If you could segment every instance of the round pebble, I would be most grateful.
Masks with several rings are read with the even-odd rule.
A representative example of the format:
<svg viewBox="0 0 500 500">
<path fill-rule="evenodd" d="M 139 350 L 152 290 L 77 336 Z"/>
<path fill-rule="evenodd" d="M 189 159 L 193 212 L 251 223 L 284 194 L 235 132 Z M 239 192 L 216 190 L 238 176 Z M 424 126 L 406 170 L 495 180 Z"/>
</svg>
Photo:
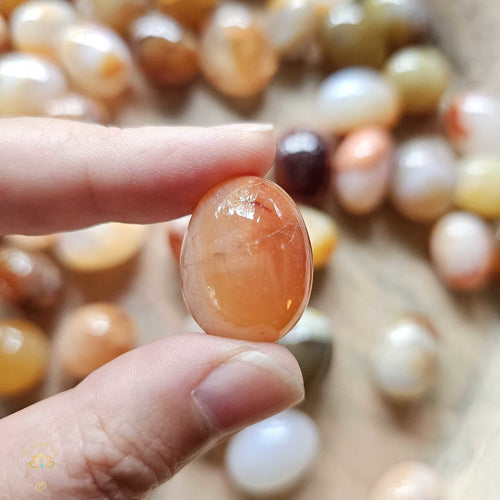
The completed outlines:
<svg viewBox="0 0 500 500">
<path fill-rule="evenodd" d="M 33 323 L 23 319 L 2 319 L 0 323 L 0 396 L 15 396 L 34 388 L 43 378 L 47 370 L 49 361 L 49 342 L 43 331 Z"/>
<path fill-rule="evenodd" d="M 245 340 L 262 341 L 274 341 L 286 334 L 296 323 L 306 307 L 311 291 L 313 266 L 311 248 L 305 225 L 299 210 L 287 193 L 272 182 L 260 178 L 247 176 L 229 180 L 212 189 L 200 201 L 193 214 L 182 248 L 180 274 L 184 299 L 190 312 L 203 330 L 211 334 Z"/>
<path fill-rule="evenodd" d="M 278 414 L 248 427 L 234 436 L 229 442 L 226 453 L 225 462 L 228 474 L 235 486 L 244 493 L 256 496 L 267 496 L 271 497 L 288 492 L 294 488 L 305 476 L 312 466 L 319 450 L 319 434 L 315 423 L 305 414 L 297 410 L 292 409 Z"/>
<path fill-rule="evenodd" d="M 63 284 L 60 271 L 50 258 L 43 253 L 26 251 L 19 248 L 5 246 L 0 248 L 0 297 L 12 305 L 37 309 L 44 309 L 54 306 L 60 297 Z"/>
<path fill-rule="evenodd" d="M 93 272 L 104 271 L 124 264 L 137 254 L 144 244 L 146 233 L 146 227 L 141 225 L 114 223 L 107 223 L 94 226 L 84 229 L 61 234 L 56 249 L 56 255 L 65 266 L 75 271 L 86 272 Z"/>
<path fill-rule="evenodd" d="M 12 52 L 0 57 L 0 116 L 39 115 L 43 114 L 43 106 L 47 100 L 58 97 L 67 91 L 67 83 L 63 72 L 48 60 L 32 55 Z"/>
<path fill-rule="evenodd" d="M 377 341 L 371 357 L 371 366 L 374 382 L 378 389 L 387 397 L 396 402 L 412 402 L 418 400 L 427 393 L 435 380 L 438 356 L 438 345 L 435 332 L 431 324 L 425 317 L 410 315 L 401 320 L 387 331 Z"/>
<path fill-rule="evenodd" d="M 201 68 L 206 78 L 221 92 L 226 95 L 240 98 L 251 97 L 260 93 L 268 84 L 278 69 L 278 60 L 276 52 L 264 30 L 249 9 L 245 5 L 229 3 L 218 8 L 203 32 L 200 48 L 200 60 Z"/>
<path fill-rule="evenodd" d="M 391 56 L 386 65 L 385 72 L 386 77 L 395 85 L 401 97 L 403 112 L 409 114 L 425 114 L 436 110 L 441 98 L 449 83 L 451 72 L 449 64 L 442 53 L 436 48 L 429 46 L 415 46 L 401 49 Z"/>
<path fill-rule="evenodd" d="M 438 274 L 449 287 L 458 290 L 475 290 L 484 287 L 488 280 L 493 263 L 494 253 L 494 244 L 490 227 L 478 216 L 464 212 L 452 212 L 441 218 L 433 228 L 430 243 L 430 252 L 433 264 Z"/>
<path fill-rule="evenodd" d="M 299 205 L 300 211 L 304 220 L 311 244 L 312 249 L 314 270 L 324 269 L 328 264 L 338 244 L 339 236 L 339 230 L 334 220 L 327 214 L 319 210 L 309 206 L 303 205 Z"/>
<path fill-rule="evenodd" d="M 397 209 L 405 216 L 416 221 L 431 221 L 443 214 L 451 207 L 456 176 L 455 155 L 445 140 L 439 137 L 429 136 L 416 138 L 405 141 L 397 150 L 395 165 L 391 180 L 391 197 Z"/>
<path fill-rule="evenodd" d="M 155 85 L 181 85 L 191 81 L 199 72 L 198 57 L 198 43 L 195 37 L 174 19 L 157 12 L 152 12 L 137 19 L 131 29 L 131 40 L 135 56 L 143 72 Z"/>
<path fill-rule="evenodd" d="M 334 157 L 334 172 L 333 183 L 337 196 L 337 200 L 344 209 L 350 213 L 360 215 L 371 213 L 382 203 L 387 193 L 390 176 L 393 165 L 393 152 L 394 148 L 391 136 L 385 129 L 377 127 L 369 127 L 356 130 L 348 134 L 337 150 Z"/>
<path fill-rule="evenodd" d="M 421 0 L 365 0 L 363 4 L 369 15 L 379 28 L 381 33 L 389 43 L 389 47 L 394 48 L 400 47 L 423 37 L 428 30 L 430 17 L 427 7 Z"/>
<path fill-rule="evenodd" d="M 83 306 L 74 311 L 66 318 L 61 327 L 57 352 L 64 367 L 69 374 L 77 378 L 83 378 L 101 366 L 135 347 L 136 341 L 136 330 L 133 322 L 124 310 L 117 305 L 105 303 L 95 303 Z"/>
<path fill-rule="evenodd" d="M 283 56 L 294 55 L 301 46 L 309 41 L 313 33 L 315 26 L 315 12 L 309 0 L 270 0 L 268 4 L 267 30 L 271 42 L 275 49 Z"/>
<path fill-rule="evenodd" d="M 308 307 L 298 322 L 289 333 L 278 341 L 290 350 L 297 360 L 301 370 L 305 385 L 310 387 L 319 383 L 324 379 L 330 367 L 333 355 L 333 336 L 331 323 L 329 319 L 325 314 L 318 310 Z"/>
<path fill-rule="evenodd" d="M 81 23 L 73 25 L 65 31 L 61 39 L 60 54 L 61 62 L 63 67 L 79 90 L 94 97 L 113 98 L 122 94 L 129 86 L 131 81 L 132 61 L 128 47 L 122 39 L 112 30 L 104 26 L 88 23 Z"/>
<path fill-rule="evenodd" d="M 479 154 L 500 153 L 500 143 L 497 132 L 500 128 L 500 101 L 489 95 L 476 92 L 465 92 L 453 96 L 446 104 L 444 108 L 443 117 L 448 139 L 452 142 L 456 149 L 463 154 Z"/>
<path fill-rule="evenodd" d="M 454 194 L 454 202 L 459 208 L 476 213 L 487 218 L 500 218 L 500 155 L 496 156 L 491 155 L 487 156 L 482 156 L 471 156 L 463 159 L 458 163 L 457 174 L 457 181 Z"/>
<path fill-rule="evenodd" d="M 320 118 L 328 129 L 335 133 L 344 134 L 355 128 L 372 125 L 378 125 L 388 127 L 395 125 L 399 118 L 400 110 L 399 98 L 394 86 L 379 73 L 372 69 L 356 67 L 342 70 L 335 73 L 326 79 L 320 86 L 316 102 L 317 111 Z"/>
<path fill-rule="evenodd" d="M 70 3 L 58 0 L 33 0 L 23 4 L 15 10 L 10 20 L 11 37 L 13 46 L 17 50 L 57 59 L 61 36 L 64 30 L 76 20 L 76 11 Z"/>
<path fill-rule="evenodd" d="M 184 239 L 191 219 L 191 215 L 188 215 L 169 222 L 167 227 L 168 233 L 168 239 L 169 245 L 176 262 L 180 262 L 181 250 Z"/>
<path fill-rule="evenodd" d="M 330 160 L 328 147 L 324 140 L 316 133 L 308 130 L 297 130 L 284 135 L 278 143 L 275 164 L 275 173 L 277 182 L 290 194 L 311 197 L 325 190 L 329 182 L 330 174 Z"/>
<path fill-rule="evenodd" d="M 445 500 L 444 489 L 441 479 L 433 469 L 424 463 L 418 462 L 404 462 L 394 466 L 382 476 L 373 489 L 368 500 Z"/>
<path fill-rule="evenodd" d="M 320 33 L 322 44 L 330 62 L 337 68 L 349 66 L 366 66 L 381 67 L 385 60 L 386 54 L 386 46 L 385 39 L 381 36 L 378 28 L 362 5 L 352 3 L 332 7 L 322 22 Z"/>
</svg>

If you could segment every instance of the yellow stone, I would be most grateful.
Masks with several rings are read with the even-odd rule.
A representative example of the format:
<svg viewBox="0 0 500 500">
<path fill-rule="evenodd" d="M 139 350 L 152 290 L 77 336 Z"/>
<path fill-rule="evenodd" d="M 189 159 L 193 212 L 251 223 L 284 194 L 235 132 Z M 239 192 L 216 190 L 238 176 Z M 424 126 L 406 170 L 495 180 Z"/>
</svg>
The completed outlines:
<svg viewBox="0 0 500 500">
<path fill-rule="evenodd" d="M 332 218 L 327 214 L 310 206 L 303 205 L 299 205 L 300 210 L 304 220 L 310 238 L 313 256 L 313 265 L 315 270 L 324 268 L 330 260 L 333 253 L 337 246 L 339 238 L 339 232 L 336 224 Z"/>
<path fill-rule="evenodd" d="M 47 337 L 34 323 L 21 319 L 8 319 L 0 321 L 0 396 L 11 396 L 19 394 L 33 388 L 43 377 L 47 369 L 49 354 L 49 343 Z"/>
<path fill-rule="evenodd" d="M 461 208 L 475 213 L 488 218 L 496 218 L 500 217 L 500 157 L 492 156 L 476 156 L 463 159 L 459 164 L 457 171 L 457 181 L 454 194 L 454 203 Z"/>
<path fill-rule="evenodd" d="M 448 85 L 451 73 L 449 63 L 440 51 L 430 46 L 414 46 L 399 50 L 390 57 L 385 68 L 385 75 L 395 86 L 400 94 L 404 112 L 408 114 L 423 114 L 434 111 L 437 107 L 444 92 Z"/>
</svg>

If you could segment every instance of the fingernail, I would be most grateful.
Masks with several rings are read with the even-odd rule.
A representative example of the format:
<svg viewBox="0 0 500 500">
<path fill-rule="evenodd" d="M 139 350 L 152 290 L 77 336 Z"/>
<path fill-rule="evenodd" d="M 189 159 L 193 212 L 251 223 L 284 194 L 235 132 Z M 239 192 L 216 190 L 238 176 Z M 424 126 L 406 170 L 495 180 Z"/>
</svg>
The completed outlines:
<svg viewBox="0 0 500 500">
<path fill-rule="evenodd" d="M 267 123 L 238 123 L 234 124 L 229 124 L 216 127 L 220 128 L 232 130 L 239 130 L 247 132 L 269 132 L 274 130 L 274 125 Z"/>
<path fill-rule="evenodd" d="M 192 394 L 197 405 L 214 427 L 221 431 L 228 431 L 235 430 L 287 408 L 301 401 L 305 395 L 302 381 L 286 367 L 270 356 L 257 351 L 246 351 L 231 358 L 214 369 L 194 390 Z"/>
</svg>

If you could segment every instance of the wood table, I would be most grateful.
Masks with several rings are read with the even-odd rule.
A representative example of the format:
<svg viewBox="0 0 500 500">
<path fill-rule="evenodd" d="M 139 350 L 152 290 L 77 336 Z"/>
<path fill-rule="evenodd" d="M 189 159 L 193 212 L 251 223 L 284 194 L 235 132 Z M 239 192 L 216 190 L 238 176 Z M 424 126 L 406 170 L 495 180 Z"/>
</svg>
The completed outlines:
<svg viewBox="0 0 500 500">
<path fill-rule="evenodd" d="M 364 500 L 377 477 L 395 462 L 417 458 L 434 465 L 447 481 L 450 500 L 498 500 L 500 496 L 500 300 L 499 288 L 476 294 L 455 294 L 446 290 L 430 268 L 427 250 L 429 227 L 409 222 L 387 207 L 370 217 L 353 218 L 338 210 L 330 194 L 321 206 L 336 218 L 341 230 L 341 243 L 329 268 L 316 276 L 311 304 L 329 314 L 335 329 L 336 349 L 334 364 L 321 391 L 307 400 L 304 408 L 317 420 L 322 437 L 322 453 L 309 479 L 291 498 L 295 500 Z M 118 119 L 119 125 L 166 124 L 212 125 L 245 120 L 273 122 L 279 132 L 297 125 L 316 125 L 312 104 L 318 84 L 324 76 L 294 64 L 282 68 L 275 82 L 262 97 L 245 103 L 226 100 L 201 81 L 188 89 L 158 95 L 140 86 L 139 98 L 124 109 Z M 189 320 L 180 294 L 176 265 L 166 245 L 164 224 L 152 226 L 147 246 L 138 258 L 124 268 L 97 276 L 73 276 L 59 315 L 37 319 L 54 331 L 66 313 L 84 301 L 109 300 L 123 304 L 139 324 L 141 343 L 186 330 Z M 366 361 L 374 337 L 404 312 L 419 311 L 431 317 L 439 333 L 441 351 L 440 370 L 436 390 L 422 404 L 404 409 L 390 407 L 380 398 L 371 384 Z M 496 0 L 429 0 L 437 39 L 457 68 L 459 87 L 462 82 L 500 94 L 500 2 Z M 225 478 L 219 454 L 200 458 L 151 495 L 152 500 L 230 500 L 240 498 Z M 45 392 L 50 394 L 62 386 L 57 367 L 53 367 Z M 413 132 L 424 132 L 434 125 L 428 120 L 416 120 L 407 127 Z"/>
</svg>

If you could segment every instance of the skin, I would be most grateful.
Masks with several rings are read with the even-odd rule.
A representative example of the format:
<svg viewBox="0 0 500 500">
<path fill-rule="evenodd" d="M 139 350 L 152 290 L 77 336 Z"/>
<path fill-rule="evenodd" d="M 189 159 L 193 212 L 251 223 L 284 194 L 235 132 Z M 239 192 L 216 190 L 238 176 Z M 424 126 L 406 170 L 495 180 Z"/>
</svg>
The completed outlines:
<svg viewBox="0 0 500 500">
<path fill-rule="evenodd" d="M 33 499 L 36 482 L 46 479 L 48 485 L 42 496 L 49 499 L 114 500 L 143 498 L 148 491 L 167 480 L 198 454 L 237 430 L 299 402 L 303 397 L 303 383 L 297 363 L 284 347 L 274 344 L 258 344 L 200 334 L 183 334 L 169 337 L 127 353 L 94 372 L 74 388 L 42 401 L 0 421 L 0 460 L 4 465 L 0 470 L 0 499 Z M 238 175 L 264 175 L 274 160 L 275 139 L 271 130 L 250 130 L 244 125 L 211 129 L 158 127 L 126 130 L 46 119 L 0 119 L 0 155 L 2 162 L 0 181 L 0 234 L 40 234 L 75 228 L 111 220 L 128 222 L 149 223 L 175 218 L 190 212 L 204 193 L 222 181 Z M 28 467 L 24 450 L 35 442 L 48 442 L 57 455 L 49 472 Z"/>
</svg>

